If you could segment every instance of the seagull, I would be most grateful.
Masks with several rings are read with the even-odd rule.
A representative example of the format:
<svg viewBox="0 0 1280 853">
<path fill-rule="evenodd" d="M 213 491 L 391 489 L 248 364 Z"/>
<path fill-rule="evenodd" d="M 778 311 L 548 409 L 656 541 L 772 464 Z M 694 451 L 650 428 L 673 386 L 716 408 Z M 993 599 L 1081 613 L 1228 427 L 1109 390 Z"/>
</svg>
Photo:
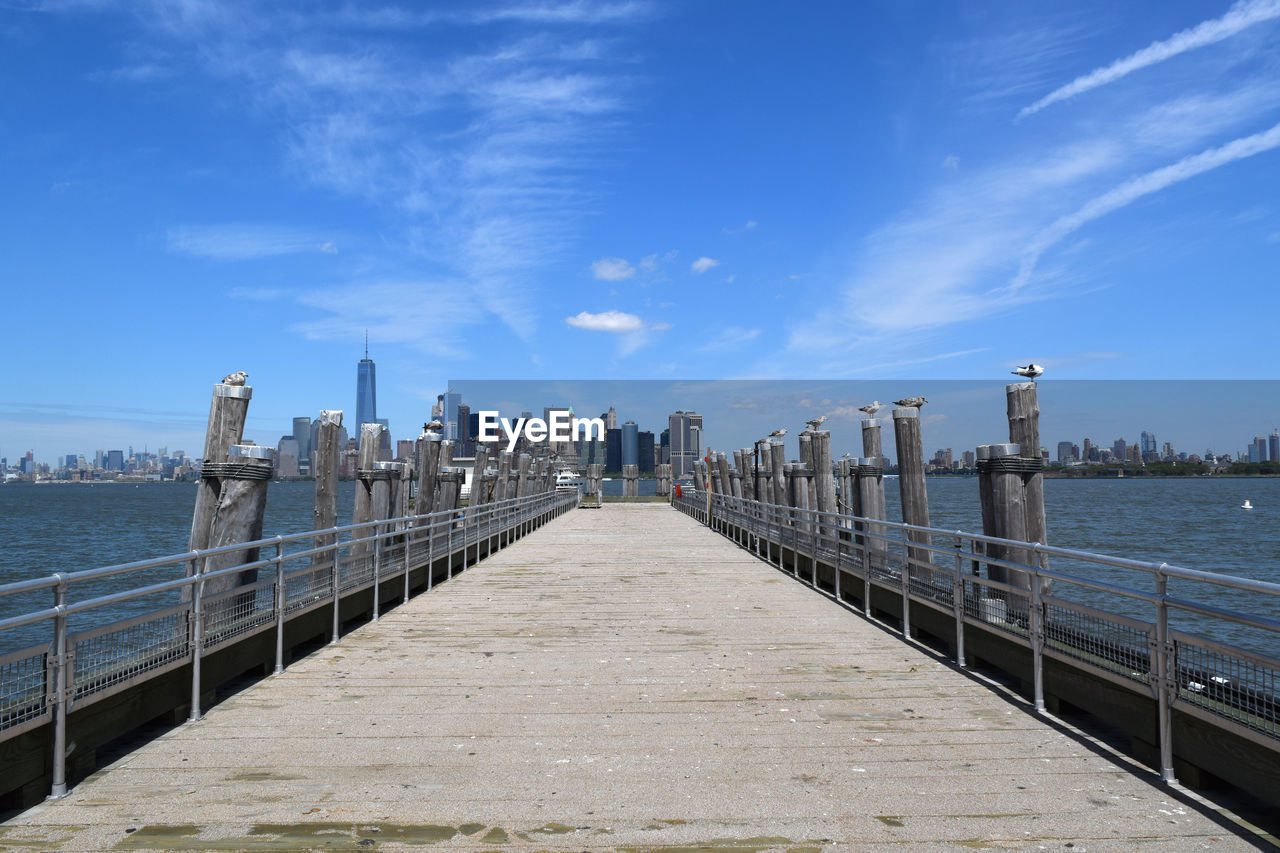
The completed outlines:
<svg viewBox="0 0 1280 853">
<path fill-rule="evenodd" d="M 1030 362 L 1027 366 L 1018 366 L 1015 370 L 1011 371 L 1012 374 L 1019 375 L 1034 380 L 1044 373 L 1044 367 Z"/>
<path fill-rule="evenodd" d="M 914 396 L 895 401 L 895 405 L 906 407 L 919 408 L 928 401 L 924 396 Z"/>
<path fill-rule="evenodd" d="M 221 384 L 235 386 L 244 386 L 249 375 L 243 371 L 237 371 L 237 372 L 229 374 L 222 379 Z"/>
<path fill-rule="evenodd" d="M 884 406 L 877 400 L 876 400 L 869 404 L 861 407 L 859 410 L 865 413 L 870 417 L 875 417 L 876 413 Z"/>
<path fill-rule="evenodd" d="M 846 452 L 839 458 L 844 459 L 852 457 L 850 452 Z"/>
<path fill-rule="evenodd" d="M 769 436 L 771 438 L 779 438 L 783 436 L 787 433 L 787 428 L 779 428 L 770 433 Z"/>
<path fill-rule="evenodd" d="M 819 417 L 806 422 L 809 427 L 810 431 L 817 431 L 821 424 L 827 420 L 827 416 L 823 415 Z"/>
</svg>

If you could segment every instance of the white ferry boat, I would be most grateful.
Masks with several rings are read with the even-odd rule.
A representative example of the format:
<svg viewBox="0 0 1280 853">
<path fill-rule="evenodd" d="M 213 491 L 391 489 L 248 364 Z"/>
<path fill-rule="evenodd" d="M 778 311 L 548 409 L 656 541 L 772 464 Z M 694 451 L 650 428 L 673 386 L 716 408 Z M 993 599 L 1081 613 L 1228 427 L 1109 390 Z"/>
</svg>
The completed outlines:
<svg viewBox="0 0 1280 853">
<path fill-rule="evenodd" d="M 571 488 L 579 490 L 585 486 L 585 480 L 579 472 L 569 469 L 562 469 L 557 471 L 555 484 L 557 489 L 566 489 Z"/>
</svg>

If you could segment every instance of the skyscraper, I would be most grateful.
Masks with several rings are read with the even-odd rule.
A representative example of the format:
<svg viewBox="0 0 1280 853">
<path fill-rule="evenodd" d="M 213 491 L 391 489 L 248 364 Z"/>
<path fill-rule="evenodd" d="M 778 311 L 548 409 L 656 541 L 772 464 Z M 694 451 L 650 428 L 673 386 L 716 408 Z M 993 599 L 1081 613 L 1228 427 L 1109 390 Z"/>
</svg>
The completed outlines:
<svg viewBox="0 0 1280 853">
<path fill-rule="evenodd" d="M 292 435 L 298 443 L 297 458 L 300 468 L 304 467 L 309 469 L 311 452 L 311 417 L 293 417 Z"/>
<path fill-rule="evenodd" d="M 621 426 L 622 440 L 622 465 L 639 465 L 638 425 L 634 421 L 628 420 Z"/>
<path fill-rule="evenodd" d="M 1270 461 L 1280 461 L 1280 430 L 1274 430 L 1268 439 L 1268 455 Z"/>
<path fill-rule="evenodd" d="M 703 427 L 703 416 L 694 412 L 678 411 L 669 416 L 670 461 L 673 476 L 677 478 L 690 474 L 693 470 L 693 462 L 701 456 L 701 434 Z"/>
<path fill-rule="evenodd" d="M 441 419 L 444 425 L 443 438 L 450 440 L 457 441 L 459 437 L 459 427 L 458 408 L 461 403 L 461 393 L 448 389 L 442 397 L 442 412 Z"/>
<path fill-rule="evenodd" d="M 377 423 L 376 400 L 376 375 L 375 364 L 368 356 L 368 343 L 366 334 L 365 357 L 358 363 L 357 380 L 356 422 L 354 431 L 358 448 L 362 423 Z"/>
</svg>

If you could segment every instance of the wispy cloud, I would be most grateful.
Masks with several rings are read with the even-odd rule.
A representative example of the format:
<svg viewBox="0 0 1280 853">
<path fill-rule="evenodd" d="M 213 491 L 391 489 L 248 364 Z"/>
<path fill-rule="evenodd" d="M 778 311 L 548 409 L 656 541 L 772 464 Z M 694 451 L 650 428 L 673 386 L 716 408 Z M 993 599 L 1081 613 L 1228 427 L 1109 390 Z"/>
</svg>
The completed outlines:
<svg viewBox="0 0 1280 853">
<path fill-rule="evenodd" d="M 336 254 L 337 246 L 321 233 L 284 227 L 240 224 L 220 225 L 186 225 L 170 228 L 166 233 L 167 248 L 174 253 L 220 260 L 245 260 L 280 255 L 313 252 Z"/>
<path fill-rule="evenodd" d="M 1055 90 L 1019 112 L 1018 118 L 1024 118 L 1056 103 L 1118 80 L 1131 73 L 1169 59 L 1185 52 L 1221 41 L 1259 23 L 1280 18 L 1280 0 L 1240 0 L 1222 17 L 1206 21 L 1194 27 L 1182 31 L 1163 41 L 1156 42 L 1139 51 L 1080 77 Z"/>
<path fill-rule="evenodd" d="M 1055 221 L 1035 237 L 1025 252 L 1017 275 L 1010 286 L 1015 290 L 1024 287 L 1029 281 L 1037 263 L 1044 252 L 1084 225 L 1146 196 L 1221 166 L 1280 147 L 1280 124 L 1270 129 L 1188 157 L 1176 163 L 1134 178 L 1095 198 L 1076 211 Z"/>
<path fill-rule="evenodd" d="M 592 263 L 592 270 L 595 278 L 605 281 L 616 281 L 628 279 L 635 274 L 636 268 L 623 258 L 602 258 Z"/>
<path fill-rule="evenodd" d="M 564 319 L 566 323 L 575 327 L 588 330 L 615 333 L 623 333 L 634 332 L 644 328 L 644 323 L 639 316 L 614 310 L 594 314 L 584 311 L 576 315 Z"/>
<path fill-rule="evenodd" d="M 475 309 L 479 297 L 462 281 L 410 280 L 390 281 L 370 280 L 301 294 L 296 298 L 299 304 L 321 315 L 318 319 L 302 321 L 289 326 L 291 330 L 311 340 L 350 342 L 362 340 L 366 328 L 371 339 L 384 343 L 401 344 L 433 355 L 454 359 L 467 358 L 467 330 L 484 319 L 484 313 Z"/>
<path fill-rule="evenodd" d="M 720 261 L 706 256 L 699 258 L 692 263 L 690 269 L 697 274 L 702 274 L 715 267 L 720 265 Z"/>
<path fill-rule="evenodd" d="M 714 338 L 699 347 L 699 351 L 712 353 L 725 352 L 736 350 L 759 337 L 762 331 L 758 329 L 748 329 L 735 326 L 722 329 Z"/>
</svg>

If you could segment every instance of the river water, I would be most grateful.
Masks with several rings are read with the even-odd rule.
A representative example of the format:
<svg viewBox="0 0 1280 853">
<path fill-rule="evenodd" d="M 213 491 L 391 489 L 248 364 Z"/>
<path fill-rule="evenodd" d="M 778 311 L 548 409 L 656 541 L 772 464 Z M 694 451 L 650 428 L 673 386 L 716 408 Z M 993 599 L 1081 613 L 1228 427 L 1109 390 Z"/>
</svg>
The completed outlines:
<svg viewBox="0 0 1280 853">
<path fill-rule="evenodd" d="M 1045 481 L 1049 542 L 1058 546 L 1270 581 L 1280 581 L 1280 479 L 1238 478 L 1097 479 Z M 185 552 L 196 488 L 190 483 L 32 485 L 11 483 L 0 488 L 0 583 Z M 981 531 L 976 478 L 930 478 L 928 488 L 932 527 Z M 271 483 L 263 535 L 271 536 L 310 529 L 314 486 L 309 482 Z M 1280 600 L 1186 585 L 1170 591 L 1280 619 Z M 1180 627 L 1280 655 L 1277 639 L 1192 617 L 1175 620 Z M 1090 576 L 1151 591 L 1151 580 L 1142 574 L 1056 561 L 1052 569 L 1090 571 Z M 0 653 L 48 639 L 49 627 L 48 623 L 0 632 Z M 0 618 L 49 606 L 53 595 L 46 591 L 0 599 Z M 120 588 L 120 579 L 107 579 L 77 589 L 74 601 Z M 350 519 L 355 484 L 344 481 L 339 488 L 339 521 Z M 899 520 L 897 479 L 886 479 L 886 503 L 891 520 Z M 1060 594 L 1094 604 L 1125 607 L 1093 594 L 1069 592 L 1059 585 Z M 654 481 L 640 481 L 642 495 L 652 493 Z M 175 576 L 172 570 L 148 577 L 153 581 Z M 75 627 L 85 628 L 95 617 L 83 616 Z M 1140 607 L 1131 614 L 1147 620 L 1151 615 Z M 1248 512 L 1240 508 L 1247 498 L 1256 508 Z M 116 619 L 137 609 L 115 612 Z"/>
</svg>

